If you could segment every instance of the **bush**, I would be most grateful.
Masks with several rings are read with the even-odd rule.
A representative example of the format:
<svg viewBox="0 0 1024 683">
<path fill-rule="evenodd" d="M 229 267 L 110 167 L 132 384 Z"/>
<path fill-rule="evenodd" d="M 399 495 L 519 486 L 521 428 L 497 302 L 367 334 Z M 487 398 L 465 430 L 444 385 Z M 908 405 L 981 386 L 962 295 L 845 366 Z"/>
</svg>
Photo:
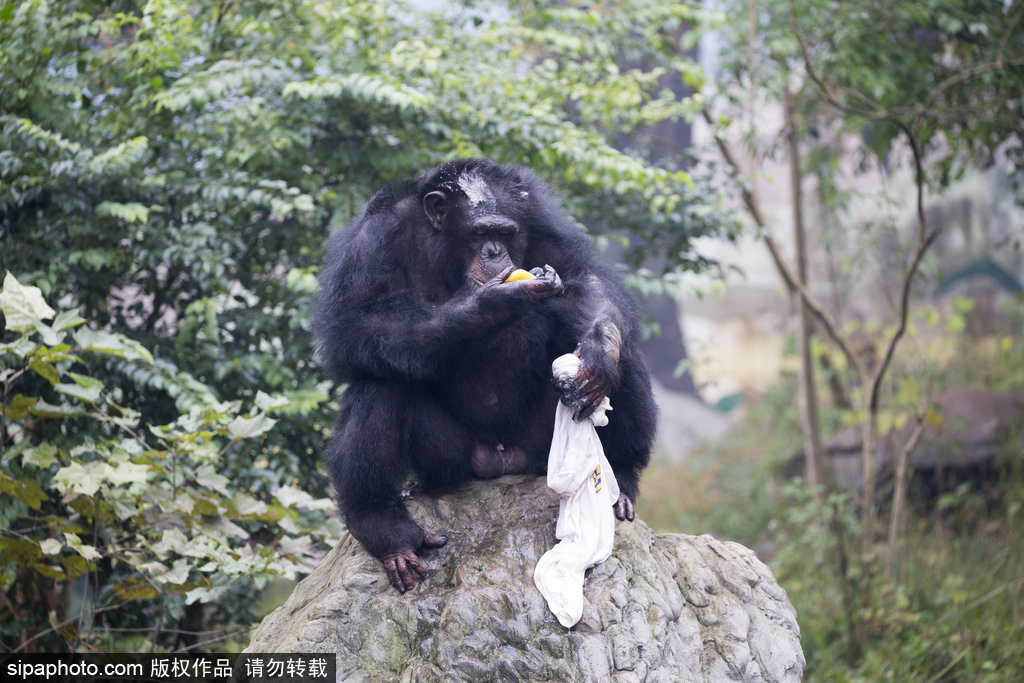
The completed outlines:
<svg viewBox="0 0 1024 683">
<path fill-rule="evenodd" d="M 86 645 L 102 650 L 166 648 L 183 641 L 195 644 L 199 630 L 245 627 L 252 621 L 252 600 L 226 600 L 227 596 L 252 594 L 274 576 L 292 577 L 310 570 L 342 531 L 329 500 L 317 499 L 252 466 L 243 478 L 224 476 L 226 453 L 246 451 L 238 461 L 252 461 L 263 437 L 279 422 L 273 416 L 307 413 L 313 404 L 260 392 L 246 411 L 239 400 L 219 402 L 201 382 L 182 373 L 168 377 L 143 346 L 123 335 L 92 330 L 76 312 L 53 312 L 36 287 L 24 287 L 8 272 L 0 299 L 10 342 L 0 345 L 2 400 L 0 437 L 0 587 L 9 597 L 12 616 L 0 629 L 6 648 L 49 651 Z M 188 408 L 168 424 L 140 426 L 140 416 L 90 372 L 92 367 L 106 363 L 121 370 L 124 376 L 160 377 Z M 219 602 L 206 619 L 196 619 L 196 607 Z M 260 479 L 268 486 L 250 485 Z"/>
</svg>

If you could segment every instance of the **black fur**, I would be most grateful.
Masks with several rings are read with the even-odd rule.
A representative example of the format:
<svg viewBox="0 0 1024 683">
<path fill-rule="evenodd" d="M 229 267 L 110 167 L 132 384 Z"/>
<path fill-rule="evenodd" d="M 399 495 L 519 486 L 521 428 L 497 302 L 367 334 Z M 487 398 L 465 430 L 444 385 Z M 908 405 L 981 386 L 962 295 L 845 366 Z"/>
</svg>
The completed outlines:
<svg viewBox="0 0 1024 683">
<path fill-rule="evenodd" d="M 531 171 L 476 159 L 464 159 L 442 165 L 424 176 L 385 187 L 370 201 L 359 218 L 333 238 L 326 253 L 314 323 L 323 365 L 335 380 L 349 383 L 326 458 L 341 509 L 351 532 L 378 558 L 415 550 L 423 544 L 424 532 L 408 516 L 399 496 L 404 480 L 413 471 L 430 487 L 448 487 L 474 477 L 470 456 L 476 446 L 520 448 L 537 475 L 545 471 L 558 392 L 551 382 L 552 359 L 579 348 L 583 363 L 610 387 L 613 410 L 608 426 L 597 430 L 622 491 L 635 501 L 640 471 L 648 464 L 657 418 L 647 367 L 638 349 L 639 331 L 635 303 L 615 269 L 592 252 L 588 239 L 564 216 L 548 187 Z M 489 288 L 471 282 L 467 274 L 473 255 L 467 224 L 500 213 L 519 227 L 504 243 L 514 267 L 530 269 L 550 264 L 561 279 L 562 292 L 538 300 L 510 296 L 511 283 Z M 467 172 L 485 180 L 494 202 L 472 204 L 457 180 Z M 423 197 L 438 190 L 450 199 L 442 228 L 434 227 L 424 210 Z M 611 322 L 621 333 L 617 362 L 604 351 L 602 332 Z"/>
</svg>

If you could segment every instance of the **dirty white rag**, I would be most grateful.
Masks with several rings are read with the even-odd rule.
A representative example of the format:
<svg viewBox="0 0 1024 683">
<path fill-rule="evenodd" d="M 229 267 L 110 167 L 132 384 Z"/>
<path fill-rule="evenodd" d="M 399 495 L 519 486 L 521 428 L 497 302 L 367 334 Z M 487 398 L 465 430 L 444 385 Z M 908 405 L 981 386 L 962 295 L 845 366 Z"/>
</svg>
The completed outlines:
<svg viewBox="0 0 1024 683">
<path fill-rule="evenodd" d="M 613 548 L 615 523 L 613 507 L 619 497 L 619 489 L 595 428 L 609 423 L 605 412 L 612 409 L 605 397 L 590 417 L 581 421 L 574 421 L 572 409 L 559 402 L 556 412 L 553 440 L 549 454 L 547 481 L 549 487 L 560 494 L 560 507 L 555 536 L 561 541 L 539 559 L 534 575 L 535 583 L 547 601 L 549 608 L 563 626 L 572 627 L 582 617 L 584 573 L 588 568 L 605 560 L 610 556 Z M 574 376 L 579 369 L 580 359 L 571 353 L 556 359 L 551 367 L 556 378 Z"/>
</svg>

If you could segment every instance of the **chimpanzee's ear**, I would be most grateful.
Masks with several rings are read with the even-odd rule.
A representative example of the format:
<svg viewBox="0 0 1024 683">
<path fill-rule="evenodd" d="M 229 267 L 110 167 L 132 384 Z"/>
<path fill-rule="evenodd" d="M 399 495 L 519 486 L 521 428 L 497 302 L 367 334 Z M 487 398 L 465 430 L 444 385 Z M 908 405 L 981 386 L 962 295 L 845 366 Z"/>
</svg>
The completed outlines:
<svg viewBox="0 0 1024 683">
<path fill-rule="evenodd" d="M 435 229 L 440 230 L 442 221 L 448 210 L 447 195 L 441 191 L 433 191 L 424 196 L 423 201 L 423 208 Z"/>
</svg>

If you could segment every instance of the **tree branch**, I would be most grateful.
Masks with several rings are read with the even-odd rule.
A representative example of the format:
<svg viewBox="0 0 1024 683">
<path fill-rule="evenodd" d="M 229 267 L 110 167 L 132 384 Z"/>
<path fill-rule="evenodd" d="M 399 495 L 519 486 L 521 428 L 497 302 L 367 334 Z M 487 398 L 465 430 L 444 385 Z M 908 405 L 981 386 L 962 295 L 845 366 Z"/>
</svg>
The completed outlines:
<svg viewBox="0 0 1024 683">
<path fill-rule="evenodd" d="M 906 135 L 913 153 L 917 191 L 917 211 L 918 217 L 917 246 L 910 263 L 905 270 L 899 309 L 899 326 L 888 344 L 881 363 L 874 370 L 870 384 L 869 412 L 877 409 L 881 382 L 895 353 L 895 349 L 906 330 L 909 313 L 909 297 L 914 278 L 924 254 L 938 236 L 938 230 L 928 233 L 923 204 L 924 179 L 921 154 L 914 131 L 900 118 L 856 91 L 848 92 L 875 109 L 869 113 L 840 103 L 835 95 L 818 77 L 811 62 L 809 54 L 797 27 L 795 4 L 789 0 L 791 30 L 799 46 L 800 52 L 808 77 L 831 105 L 843 112 L 875 119 L 886 119 L 898 126 Z M 951 77 L 936 86 L 926 99 L 923 106 L 918 110 L 917 121 L 921 120 L 924 111 L 928 110 L 930 103 L 944 90 L 958 82 L 996 68 L 994 64 L 978 66 Z M 826 324 L 830 337 L 838 338 Z M 809 306 L 814 310 L 814 306 L 809 302 Z"/>
<path fill-rule="evenodd" d="M 946 78 L 932 89 L 924 100 L 917 116 L 917 120 L 921 119 L 934 101 L 941 93 L 950 87 L 975 76 L 992 71 L 1014 66 L 1024 65 L 1024 58 L 1018 58 L 1003 62 L 1000 56 L 997 61 L 976 66 Z M 1000 55 L 1002 50 L 1002 44 L 1000 48 Z"/>
<path fill-rule="evenodd" d="M 888 119 L 900 124 L 894 114 L 856 89 L 851 89 L 839 86 L 842 94 L 858 99 L 871 109 L 864 110 L 851 107 L 840 102 L 833 91 L 818 76 L 812 64 L 809 53 L 797 25 L 795 3 L 790 0 L 790 25 L 792 33 L 797 42 L 802 61 L 808 77 L 820 92 L 832 106 L 846 113 L 876 120 Z M 1013 66 L 1024 65 L 1024 58 L 1019 57 L 1004 61 L 1003 54 L 1010 35 L 1014 28 L 1024 15 L 1024 6 L 1012 20 L 1002 37 L 995 62 L 978 65 L 948 77 L 932 89 L 917 109 L 915 121 L 919 123 L 937 97 L 950 87 L 981 74 Z"/>
<path fill-rule="evenodd" d="M 817 75 L 813 67 L 808 51 L 797 26 L 795 6 L 793 0 L 789 1 L 791 30 L 797 42 L 801 56 L 807 75 L 832 106 L 846 113 L 872 119 L 883 119 L 892 116 L 886 109 L 855 89 L 842 88 L 844 94 L 854 97 L 870 107 L 871 111 L 857 109 L 840 103 L 831 90 Z"/>
<path fill-rule="evenodd" d="M 913 153 L 917 193 L 918 235 L 918 243 L 913 256 L 905 270 L 900 301 L 899 318 L 899 327 L 889 342 L 882 360 L 876 368 L 871 380 L 869 410 L 876 410 L 879 401 L 881 381 L 894 355 L 896 346 L 906 331 L 909 314 L 909 299 L 914 278 L 925 253 L 938 236 L 938 228 L 928 233 L 923 201 L 924 179 L 922 160 L 915 136 L 908 126 L 898 119 L 893 119 L 906 135 Z"/>
<path fill-rule="evenodd" d="M 749 188 L 742 187 L 741 192 L 745 205 L 758 226 L 764 233 L 763 239 L 775 264 L 789 291 L 799 293 L 800 297 L 821 325 L 826 334 L 843 353 L 847 360 L 860 376 L 864 376 L 863 367 L 839 331 L 836 323 L 827 310 L 811 295 L 782 254 L 780 249 L 771 235 L 767 233 L 768 227 L 758 201 Z M 715 140 L 719 150 L 731 170 L 731 174 L 742 179 L 742 174 L 733 154 L 722 138 L 715 134 Z M 714 125 L 709 112 L 703 109 L 702 114 L 708 125 Z"/>
<path fill-rule="evenodd" d="M 1024 3 L 1022 5 L 1009 24 L 1002 37 L 997 51 L 996 62 L 1001 62 L 1003 58 L 1003 54 L 1007 43 L 1011 34 L 1024 15 Z"/>
</svg>

